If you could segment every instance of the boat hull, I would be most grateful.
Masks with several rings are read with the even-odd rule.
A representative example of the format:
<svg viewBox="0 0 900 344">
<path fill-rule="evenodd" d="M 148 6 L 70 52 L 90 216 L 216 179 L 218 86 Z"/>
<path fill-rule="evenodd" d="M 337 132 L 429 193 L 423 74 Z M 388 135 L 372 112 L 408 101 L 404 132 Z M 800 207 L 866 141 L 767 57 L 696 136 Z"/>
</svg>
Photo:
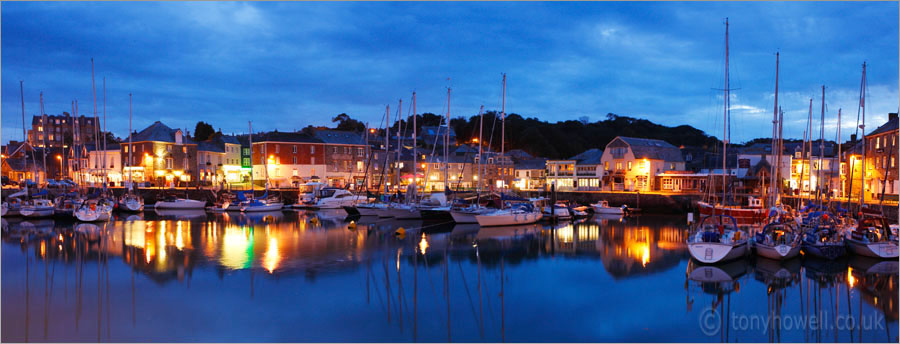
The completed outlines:
<svg viewBox="0 0 900 344">
<path fill-rule="evenodd" d="M 131 212 L 138 212 L 143 211 L 144 206 L 143 202 L 141 202 L 134 200 L 128 200 L 123 202 L 119 202 L 119 206 L 118 209 L 122 211 Z"/>
<path fill-rule="evenodd" d="M 618 207 L 606 207 L 592 206 L 592 208 L 595 214 L 621 215 L 625 214 L 622 208 Z"/>
<path fill-rule="evenodd" d="M 775 260 L 784 260 L 791 259 L 798 256 L 802 246 L 798 243 L 795 245 L 779 245 L 771 246 L 758 243 L 754 245 L 757 254 L 763 257 Z"/>
<path fill-rule="evenodd" d="M 180 200 L 175 202 L 169 201 L 158 201 L 154 206 L 155 209 L 204 209 L 206 202 L 194 200 Z"/>
<path fill-rule="evenodd" d="M 450 211 L 450 214 L 454 221 L 454 222 L 464 224 L 478 223 L 476 216 L 481 214 L 467 211 Z"/>
<path fill-rule="evenodd" d="M 854 239 L 848 238 L 846 241 L 849 248 L 852 253 L 859 255 L 870 257 L 888 259 L 898 259 L 898 246 L 897 242 L 882 242 L 868 243 Z"/>
<path fill-rule="evenodd" d="M 282 209 L 284 203 L 275 203 L 260 205 L 246 206 L 241 209 L 241 211 L 246 212 L 267 212 L 278 211 Z"/>
<path fill-rule="evenodd" d="M 505 226 L 527 224 L 535 223 L 543 218 L 543 214 L 539 212 L 529 212 L 525 213 L 497 214 L 496 215 L 488 214 L 475 216 L 478 223 L 481 227 L 500 226 Z"/>
<path fill-rule="evenodd" d="M 698 206 L 701 217 L 716 215 L 724 215 L 733 217 L 739 226 L 756 226 L 765 224 L 767 212 L 762 208 L 752 208 L 732 207 L 714 206 L 704 202 L 698 202 Z"/>
<path fill-rule="evenodd" d="M 828 260 L 833 260 L 845 255 L 847 251 L 846 245 L 843 243 L 835 243 L 813 244 L 807 242 L 803 242 L 801 247 L 804 254 Z"/>
<path fill-rule="evenodd" d="M 693 259 L 701 263 L 708 264 L 712 264 L 729 261 L 735 259 L 743 257 L 748 253 L 748 244 L 744 242 L 737 244 L 724 244 L 717 242 L 700 242 L 698 243 L 688 243 L 688 249 Z"/>
<path fill-rule="evenodd" d="M 51 206 L 29 206 L 23 207 L 20 210 L 21 215 L 27 218 L 35 218 L 48 217 L 54 215 L 55 208 Z"/>
</svg>

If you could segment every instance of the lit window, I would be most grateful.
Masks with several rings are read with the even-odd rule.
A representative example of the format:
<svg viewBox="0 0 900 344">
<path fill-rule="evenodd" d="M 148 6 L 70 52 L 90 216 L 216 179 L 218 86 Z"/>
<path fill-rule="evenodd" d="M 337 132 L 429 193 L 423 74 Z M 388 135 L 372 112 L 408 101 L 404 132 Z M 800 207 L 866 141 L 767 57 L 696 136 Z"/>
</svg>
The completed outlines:
<svg viewBox="0 0 900 344">
<path fill-rule="evenodd" d="M 296 154 L 297 152 L 297 146 L 295 145 L 293 146 L 292 147 L 292 153 Z"/>
<path fill-rule="evenodd" d="M 166 158 L 165 160 L 166 164 L 166 168 L 168 169 L 172 169 L 173 167 L 173 159 L 171 158 Z"/>
<path fill-rule="evenodd" d="M 627 164 L 627 168 L 628 170 L 632 170 L 632 161 L 628 161 Z"/>
</svg>

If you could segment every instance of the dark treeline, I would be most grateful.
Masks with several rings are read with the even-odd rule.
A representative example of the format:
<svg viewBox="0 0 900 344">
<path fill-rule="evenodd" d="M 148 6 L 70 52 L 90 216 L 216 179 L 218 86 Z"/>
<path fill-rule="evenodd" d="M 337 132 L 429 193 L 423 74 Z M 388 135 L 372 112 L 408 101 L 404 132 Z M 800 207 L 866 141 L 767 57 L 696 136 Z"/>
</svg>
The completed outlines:
<svg viewBox="0 0 900 344">
<path fill-rule="evenodd" d="M 567 158 L 592 148 L 605 148 L 606 144 L 617 136 L 661 139 L 677 146 L 697 146 L 712 150 L 719 141 L 700 130 L 687 125 L 672 127 L 656 124 L 648 120 L 622 116 L 610 113 L 601 121 L 591 122 L 585 117 L 575 120 L 570 120 L 551 123 L 533 117 L 525 118 L 517 114 L 513 113 L 506 116 L 506 150 L 520 149 L 535 156 L 551 158 Z M 497 151 L 501 148 L 500 138 L 502 129 L 500 113 L 495 111 L 489 111 L 484 113 L 482 142 Z M 471 143 L 479 134 L 480 117 L 475 115 L 468 118 L 462 117 L 451 118 L 450 123 L 456 134 L 458 143 Z M 345 114 L 340 114 L 332 120 L 342 130 L 363 131 L 364 125 Z M 442 118 L 432 113 L 424 113 L 417 116 L 416 124 L 418 131 L 424 126 L 437 126 L 442 122 Z M 412 116 L 408 116 L 402 121 L 392 121 L 391 131 L 393 137 L 401 125 L 405 136 L 411 135 Z M 379 129 L 378 134 L 383 136 L 383 131 Z M 370 127 L 378 127 L 371 123 Z"/>
</svg>

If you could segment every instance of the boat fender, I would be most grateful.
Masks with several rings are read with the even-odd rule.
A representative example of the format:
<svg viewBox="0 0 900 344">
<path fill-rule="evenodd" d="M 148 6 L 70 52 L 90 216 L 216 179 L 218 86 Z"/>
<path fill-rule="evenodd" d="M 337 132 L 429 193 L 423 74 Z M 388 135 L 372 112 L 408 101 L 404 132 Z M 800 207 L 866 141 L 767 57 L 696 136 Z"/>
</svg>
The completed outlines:
<svg viewBox="0 0 900 344">
<path fill-rule="evenodd" d="M 91 204 L 90 209 L 92 210 L 90 211 L 95 211 L 96 209 L 96 204 Z"/>
<path fill-rule="evenodd" d="M 358 227 L 357 226 L 355 222 L 355 221 L 351 221 L 348 225 L 348 229 L 350 230 L 354 230 Z"/>
<path fill-rule="evenodd" d="M 405 237 L 406 233 L 406 231 L 403 227 L 399 227 L 393 234 L 399 238 L 401 238 Z"/>
<path fill-rule="evenodd" d="M 741 233 L 742 232 L 738 231 L 734 233 L 734 238 L 732 239 L 736 241 L 741 239 Z"/>
</svg>

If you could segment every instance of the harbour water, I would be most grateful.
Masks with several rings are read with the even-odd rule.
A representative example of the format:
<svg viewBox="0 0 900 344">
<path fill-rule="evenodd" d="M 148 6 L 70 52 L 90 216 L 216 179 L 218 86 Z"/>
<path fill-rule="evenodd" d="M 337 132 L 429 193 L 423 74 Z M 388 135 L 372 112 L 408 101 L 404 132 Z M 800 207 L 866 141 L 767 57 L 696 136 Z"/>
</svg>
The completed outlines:
<svg viewBox="0 0 900 344">
<path fill-rule="evenodd" d="M 754 257 L 720 266 L 696 266 L 686 251 L 684 217 L 591 218 L 581 222 L 494 228 L 362 217 L 353 227 L 342 212 L 297 211 L 254 214 L 156 213 L 151 210 L 139 215 L 119 215 L 107 224 L 82 224 L 50 220 L 28 221 L 3 218 L 2 275 L 2 341 L 29 342 L 87 341 L 320 342 L 444 342 L 670 341 L 713 342 L 898 342 L 898 263 L 852 257 L 831 263 L 803 257 L 784 263 Z M 394 234 L 400 226 L 407 231 L 402 237 Z"/>
</svg>

